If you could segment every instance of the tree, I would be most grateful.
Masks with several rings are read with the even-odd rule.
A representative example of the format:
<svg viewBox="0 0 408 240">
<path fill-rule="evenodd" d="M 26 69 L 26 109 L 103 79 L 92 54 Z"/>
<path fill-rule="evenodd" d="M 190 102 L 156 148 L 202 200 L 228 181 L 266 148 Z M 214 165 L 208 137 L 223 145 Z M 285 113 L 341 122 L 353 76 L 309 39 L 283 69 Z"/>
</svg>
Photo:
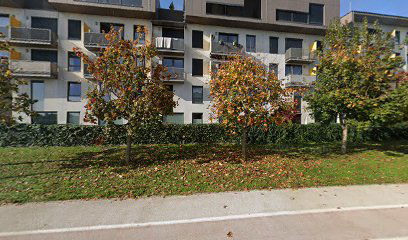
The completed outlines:
<svg viewBox="0 0 408 240">
<path fill-rule="evenodd" d="M 19 85 L 23 85 L 27 83 L 21 79 L 17 79 L 13 77 L 12 70 L 10 69 L 9 60 L 8 58 L 1 58 L 0 61 L 0 123 L 10 125 L 15 123 L 16 119 L 12 115 L 13 112 L 17 112 L 32 116 L 34 113 L 30 110 L 31 104 L 34 103 L 26 93 L 19 93 Z M 0 42 L 0 52 L 10 52 L 10 48 L 8 42 Z M 18 120 L 22 121 L 22 116 L 18 116 Z M 0 39 L 2 37 L 0 33 Z"/>
<path fill-rule="evenodd" d="M 154 65 L 153 61 L 157 54 L 155 48 L 150 42 L 146 42 L 145 45 L 139 45 L 139 38 L 134 41 L 127 40 L 123 40 L 119 37 L 121 31 L 117 32 L 113 29 L 105 36 L 109 43 L 105 50 L 100 52 L 100 56 L 93 60 L 78 49 L 74 49 L 88 67 L 89 72 L 92 74 L 93 78 L 90 82 L 91 86 L 87 93 L 87 99 L 85 121 L 95 123 L 99 120 L 105 121 L 109 127 L 117 120 L 122 119 L 126 121 L 127 138 L 126 161 L 130 162 L 131 146 L 132 138 L 135 132 L 144 124 L 150 123 L 160 120 L 163 115 L 171 114 L 176 104 L 173 99 L 174 93 L 168 90 L 162 81 L 168 78 L 165 68 L 161 65 Z M 139 28 L 139 33 L 146 30 Z"/>
<path fill-rule="evenodd" d="M 291 119 L 294 108 L 294 103 L 288 98 L 284 98 L 289 95 L 281 86 L 275 74 L 266 70 L 266 67 L 252 57 L 240 55 L 233 56 L 231 60 L 221 65 L 218 71 L 212 73 L 212 77 L 210 81 L 210 94 L 212 98 L 212 104 L 211 108 L 214 116 L 220 119 L 220 123 L 233 133 L 241 132 L 242 138 L 242 148 L 243 160 L 247 161 L 247 137 L 248 129 L 253 126 L 258 126 L 267 129 L 268 125 L 273 123 L 280 124 Z"/>
<path fill-rule="evenodd" d="M 174 9 L 175 11 L 175 6 L 173 1 L 172 1 L 169 6 L 169 9 L 173 11 Z"/>
<path fill-rule="evenodd" d="M 323 44 L 323 50 L 318 53 L 319 59 L 317 79 L 315 83 L 313 91 L 310 91 L 305 98 L 316 119 L 325 120 L 338 116 L 342 127 L 342 152 L 346 154 L 347 148 L 347 139 L 349 123 L 353 120 L 360 121 L 368 121 L 372 112 L 379 108 L 381 102 L 387 98 L 387 94 L 391 91 L 391 85 L 396 82 L 398 69 L 402 66 L 402 61 L 400 57 L 395 57 L 393 51 L 395 42 L 392 39 L 390 34 L 383 33 L 376 23 L 375 26 L 375 32 L 369 31 L 367 21 L 360 27 L 351 25 L 342 25 L 339 21 L 335 21 L 328 28 Z"/>
</svg>

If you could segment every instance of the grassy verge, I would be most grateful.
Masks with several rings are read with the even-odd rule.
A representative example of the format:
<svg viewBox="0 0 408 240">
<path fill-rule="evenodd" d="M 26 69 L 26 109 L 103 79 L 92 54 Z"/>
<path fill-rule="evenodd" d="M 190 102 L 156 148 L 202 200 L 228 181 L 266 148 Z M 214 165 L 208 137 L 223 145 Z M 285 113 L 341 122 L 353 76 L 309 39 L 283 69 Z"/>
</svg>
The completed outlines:
<svg viewBox="0 0 408 240">
<path fill-rule="evenodd" d="M 238 146 L 226 145 L 151 145 L 135 146 L 133 150 L 133 164 L 127 164 L 122 161 L 124 157 L 124 149 L 120 147 L 68 147 L 0 148 L 0 203 L 19 203 L 37 201 L 109 198 L 134 198 L 143 196 L 185 194 L 204 192 L 213 192 L 258 189 L 292 188 L 335 185 L 397 183 L 408 182 L 408 141 L 382 144 L 370 144 L 353 146 L 349 154 L 340 156 L 338 144 L 311 145 L 299 147 L 252 146 L 250 152 L 251 160 L 244 164 L 239 163 L 240 150 Z"/>
</svg>

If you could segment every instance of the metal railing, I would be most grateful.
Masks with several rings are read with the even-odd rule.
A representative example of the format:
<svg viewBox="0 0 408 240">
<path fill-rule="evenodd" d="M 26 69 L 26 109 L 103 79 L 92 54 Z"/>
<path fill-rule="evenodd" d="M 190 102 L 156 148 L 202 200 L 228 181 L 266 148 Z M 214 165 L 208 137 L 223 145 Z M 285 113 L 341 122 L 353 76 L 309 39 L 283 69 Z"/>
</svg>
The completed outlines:
<svg viewBox="0 0 408 240">
<path fill-rule="evenodd" d="M 181 80 L 179 81 L 185 80 L 185 75 L 184 68 L 170 67 L 168 67 L 168 73 L 170 73 L 170 80 Z"/>
<path fill-rule="evenodd" d="M 142 7 L 142 1 L 144 0 L 74 0 L 80 2 L 94 3 L 103 4 L 118 5 L 123 6 L 138 7 Z"/>
<path fill-rule="evenodd" d="M 286 50 L 285 57 L 286 61 L 308 61 L 312 62 L 316 60 L 316 56 L 315 54 L 310 52 L 309 50 L 300 48 L 288 48 L 290 49 Z"/>
<path fill-rule="evenodd" d="M 285 87 L 305 87 L 310 86 L 315 80 L 316 82 L 316 76 L 297 75 L 288 75 L 283 79 L 282 83 L 284 86 Z"/>
<path fill-rule="evenodd" d="M 106 47 L 109 43 L 105 36 L 106 35 L 105 33 L 101 33 L 85 32 L 84 35 L 84 43 L 85 47 L 98 47 L 98 46 L 102 47 Z"/>
<path fill-rule="evenodd" d="M 238 44 L 235 44 L 227 42 L 217 41 L 213 40 L 211 43 L 211 53 L 226 54 L 233 54 L 241 52 L 243 47 Z"/>
<path fill-rule="evenodd" d="M 8 34 L 10 41 L 19 42 L 44 43 L 47 44 L 52 44 L 56 39 L 56 34 L 54 33 L 49 29 L 30 28 L 22 27 L 11 27 L 10 30 L 9 34 Z"/>
<path fill-rule="evenodd" d="M 58 68 L 57 63 L 55 63 L 47 61 L 42 61 L 20 60 L 11 60 L 10 63 L 10 68 L 12 71 L 14 76 L 21 77 L 56 77 L 58 74 Z"/>
<path fill-rule="evenodd" d="M 157 49 L 162 50 L 180 51 L 184 51 L 185 49 L 184 39 L 178 38 L 157 37 L 156 37 L 155 41 L 155 45 Z"/>
</svg>

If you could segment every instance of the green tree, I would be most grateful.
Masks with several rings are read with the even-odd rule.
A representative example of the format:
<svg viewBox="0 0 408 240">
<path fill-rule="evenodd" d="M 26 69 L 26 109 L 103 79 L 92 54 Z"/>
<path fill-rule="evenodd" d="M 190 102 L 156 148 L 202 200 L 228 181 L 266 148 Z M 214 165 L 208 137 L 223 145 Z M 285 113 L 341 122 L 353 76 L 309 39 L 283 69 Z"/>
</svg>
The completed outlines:
<svg viewBox="0 0 408 240">
<path fill-rule="evenodd" d="M 173 2 L 174 1 L 172 1 L 169 6 L 170 11 L 171 10 L 175 10 L 175 6 Z"/>
<path fill-rule="evenodd" d="M 19 93 L 19 86 L 27 84 L 26 82 L 21 79 L 17 79 L 13 77 L 12 70 L 10 69 L 9 60 L 8 58 L 2 58 L 0 61 L 0 123 L 10 125 L 15 123 L 16 119 L 12 115 L 13 112 L 24 113 L 31 116 L 34 115 L 30 108 L 34 101 L 30 100 L 30 97 L 25 93 Z M 6 42 L 0 42 L 0 52 L 10 52 L 10 45 Z M 18 120 L 22 120 L 22 116 L 18 116 Z M 0 39 L 2 37 L 0 33 Z"/>
<path fill-rule="evenodd" d="M 350 25 L 343 25 L 338 21 L 334 21 L 328 28 L 323 44 L 323 50 L 318 53 L 319 59 L 317 79 L 313 90 L 306 95 L 305 100 L 307 100 L 315 118 L 319 120 L 326 120 L 338 117 L 343 130 L 342 145 L 342 152 L 346 154 L 347 148 L 347 138 L 350 121 L 366 121 L 370 120 L 370 114 L 380 107 L 380 103 L 386 99 L 388 94 L 391 90 L 391 85 L 397 81 L 397 71 L 402 65 L 402 59 L 394 56 L 393 49 L 395 44 L 389 33 L 383 33 L 376 23 L 375 26 L 376 31 L 369 31 L 367 21 L 361 27 Z"/>
<path fill-rule="evenodd" d="M 252 57 L 244 55 L 235 55 L 231 60 L 226 63 L 222 64 L 218 70 L 212 73 L 212 77 L 210 81 L 210 94 L 212 98 L 212 108 L 213 118 L 220 118 L 220 123 L 229 129 L 233 134 L 241 132 L 242 139 L 241 143 L 242 147 L 243 160 L 247 161 L 247 134 L 250 127 L 257 126 L 267 129 L 270 124 L 281 124 L 291 119 L 294 108 L 294 102 L 285 97 L 290 95 L 281 86 L 279 81 L 274 73 L 267 71 L 266 67 Z"/>
<path fill-rule="evenodd" d="M 94 76 L 90 82 L 91 86 L 87 93 L 87 99 L 85 121 L 95 123 L 99 120 L 105 121 L 109 127 L 116 121 L 121 119 L 125 120 L 127 132 L 127 140 L 126 161 L 130 162 L 131 146 L 132 138 L 135 132 L 144 124 L 151 123 L 155 121 L 159 121 L 163 115 L 171 114 L 176 104 L 173 99 L 174 93 L 168 90 L 162 81 L 168 78 L 165 68 L 161 65 L 156 65 L 152 62 L 157 55 L 156 50 L 152 44 L 146 41 L 144 45 L 139 44 L 139 38 L 134 41 L 120 39 L 120 33 L 112 29 L 105 37 L 109 42 L 108 46 L 100 54 L 100 56 L 93 60 L 78 49 L 74 49 L 78 55 L 83 59 L 84 63 L 88 65 L 88 71 Z M 140 34 L 144 29 L 139 28 Z"/>
</svg>

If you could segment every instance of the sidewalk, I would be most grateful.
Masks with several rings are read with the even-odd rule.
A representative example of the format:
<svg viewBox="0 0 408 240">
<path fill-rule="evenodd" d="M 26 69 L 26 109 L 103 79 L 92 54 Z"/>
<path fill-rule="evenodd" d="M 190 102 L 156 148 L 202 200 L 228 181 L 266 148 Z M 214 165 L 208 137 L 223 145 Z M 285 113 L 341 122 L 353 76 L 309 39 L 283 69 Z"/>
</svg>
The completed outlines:
<svg viewBox="0 0 408 240">
<path fill-rule="evenodd" d="M 302 215 L 347 211 L 347 212 L 372 210 L 389 211 L 388 209 L 401 213 L 402 219 L 396 219 L 408 223 L 408 218 L 405 219 L 408 207 L 408 184 L 399 184 L 397 185 L 377 185 L 361 186 L 316 188 L 293 190 L 289 189 L 268 191 L 234 192 L 180 196 L 161 198 L 157 197 L 135 200 L 126 200 L 66 201 L 62 202 L 32 203 L 21 205 L 7 205 L 0 207 L 0 239 L 15 239 L 20 235 L 36 235 L 44 233 L 69 232 L 80 232 L 115 229 L 159 227 L 194 223 L 231 221 L 235 220 L 263 218 L 304 214 Z"/>
</svg>

